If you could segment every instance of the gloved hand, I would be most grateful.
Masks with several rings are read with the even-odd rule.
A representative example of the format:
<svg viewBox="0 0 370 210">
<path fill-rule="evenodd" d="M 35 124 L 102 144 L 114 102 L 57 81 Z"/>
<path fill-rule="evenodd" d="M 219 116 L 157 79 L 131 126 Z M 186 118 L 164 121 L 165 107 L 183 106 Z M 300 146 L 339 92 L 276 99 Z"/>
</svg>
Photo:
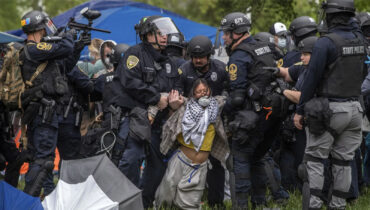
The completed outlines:
<svg viewBox="0 0 370 210">
<path fill-rule="evenodd" d="M 277 78 L 279 79 L 276 79 L 276 81 L 278 84 L 280 88 L 282 94 L 285 90 L 290 89 L 291 89 L 290 85 L 282 79 L 281 78 Z"/>
<path fill-rule="evenodd" d="M 75 40 L 77 39 L 77 31 L 73 28 L 69 30 L 66 32 L 66 34 L 71 35 L 72 35 L 74 41 Z"/>
</svg>

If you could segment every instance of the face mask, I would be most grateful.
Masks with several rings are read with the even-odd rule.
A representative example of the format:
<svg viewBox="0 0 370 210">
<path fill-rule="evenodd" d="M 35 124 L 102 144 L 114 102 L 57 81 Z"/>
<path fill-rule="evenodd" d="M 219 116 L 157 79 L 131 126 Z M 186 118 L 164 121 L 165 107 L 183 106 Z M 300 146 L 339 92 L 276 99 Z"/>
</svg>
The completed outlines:
<svg viewBox="0 0 370 210">
<path fill-rule="evenodd" d="M 108 58 L 107 56 L 104 60 L 105 62 L 109 67 L 110 68 L 113 66 L 110 62 L 109 56 Z"/>
<path fill-rule="evenodd" d="M 94 56 L 93 56 L 91 52 L 89 52 L 88 56 L 90 61 L 92 61 L 96 60 Z"/>
<path fill-rule="evenodd" d="M 286 46 L 286 39 L 282 38 L 278 38 L 278 46 L 281 48 L 285 48 Z"/>
<path fill-rule="evenodd" d="M 207 107 L 210 103 L 210 100 L 208 96 L 204 96 L 198 99 L 198 104 L 203 107 Z"/>
</svg>

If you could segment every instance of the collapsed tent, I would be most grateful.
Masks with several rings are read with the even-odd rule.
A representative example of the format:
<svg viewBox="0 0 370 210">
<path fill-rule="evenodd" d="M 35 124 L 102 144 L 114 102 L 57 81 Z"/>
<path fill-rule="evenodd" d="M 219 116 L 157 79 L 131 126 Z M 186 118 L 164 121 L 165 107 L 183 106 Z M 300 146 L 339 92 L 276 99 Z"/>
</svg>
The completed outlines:
<svg viewBox="0 0 370 210">
<path fill-rule="evenodd" d="M 123 0 L 92 0 L 71 9 L 57 16 L 52 19 L 54 23 L 57 27 L 66 26 L 71 16 L 74 17 L 77 22 L 87 23 L 87 20 L 82 17 L 79 11 L 85 7 L 95 10 L 99 10 L 101 12 L 101 16 L 95 20 L 92 26 L 97 28 L 109 30 L 113 33 L 108 34 L 92 31 L 92 38 L 100 38 L 106 40 L 113 40 L 119 43 L 125 43 L 129 45 L 135 45 L 138 38 L 135 35 L 134 25 L 137 24 L 142 17 L 154 15 L 159 15 L 169 17 L 173 20 L 178 27 L 180 31 L 184 34 L 186 39 L 189 40 L 194 36 L 199 35 L 204 35 L 209 37 L 213 42 L 215 38 L 217 30 L 213 27 L 191 21 L 175 13 L 156 7 L 147 4 Z M 16 35 L 25 37 L 21 29 L 8 32 Z"/>
<path fill-rule="evenodd" d="M 38 197 L 33 197 L 15 188 L 4 181 L 0 181 L 0 209 L 9 210 L 20 210 L 18 209 L 27 210 L 43 210 L 40 200 Z"/>
<path fill-rule="evenodd" d="M 125 175 L 121 173 L 118 169 L 105 154 L 78 160 L 63 160 L 61 165 L 60 178 L 56 188 L 50 195 L 46 196 L 44 201 L 42 203 L 44 209 L 57 210 L 92 209 L 107 209 L 111 210 L 126 209 L 143 209 L 141 192 L 135 185 L 131 183 Z"/>
</svg>

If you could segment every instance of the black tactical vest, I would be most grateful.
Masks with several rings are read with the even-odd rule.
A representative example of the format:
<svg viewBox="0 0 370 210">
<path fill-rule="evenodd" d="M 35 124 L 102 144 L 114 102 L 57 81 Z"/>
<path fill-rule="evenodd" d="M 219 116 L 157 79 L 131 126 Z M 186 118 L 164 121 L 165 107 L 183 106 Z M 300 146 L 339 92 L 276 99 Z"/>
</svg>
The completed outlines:
<svg viewBox="0 0 370 210">
<path fill-rule="evenodd" d="M 252 68 L 248 70 L 247 79 L 263 91 L 267 86 L 269 86 L 273 79 L 272 73 L 268 70 L 263 69 L 262 67 L 276 67 L 276 64 L 274 60 L 274 56 L 272 51 L 270 47 L 266 44 L 258 42 L 254 43 L 242 43 L 237 46 L 235 50 L 242 50 L 250 54 L 254 62 Z"/>
<path fill-rule="evenodd" d="M 345 39 L 335 33 L 331 33 L 323 36 L 327 37 L 333 41 L 337 49 L 337 53 L 338 57 L 333 63 L 327 65 L 325 71 L 323 78 L 319 86 L 318 91 L 318 95 L 330 98 L 358 98 L 361 94 L 361 85 L 366 74 L 364 71 L 364 63 L 366 56 L 365 46 L 364 40 L 357 36 L 357 38 L 349 40 Z"/>
</svg>

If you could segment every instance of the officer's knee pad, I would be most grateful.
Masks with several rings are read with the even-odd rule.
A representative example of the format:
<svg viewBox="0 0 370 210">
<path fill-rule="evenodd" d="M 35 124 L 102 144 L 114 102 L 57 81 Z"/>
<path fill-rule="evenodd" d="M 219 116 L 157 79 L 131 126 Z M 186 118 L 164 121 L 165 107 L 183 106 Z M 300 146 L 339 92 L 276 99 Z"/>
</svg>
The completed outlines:
<svg viewBox="0 0 370 210">
<path fill-rule="evenodd" d="M 304 182 L 308 182 L 308 175 L 306 163 L 301 163 L 298 167 L 298 177 Z"/>
<path fill-rule="evenodd" d="M 243 106 L 245 100 L 246 94 L 246 90 L 242 89 L 238 89 L 234 90 L 230 95 L 231 97 L 231 105 L 234 107 L 239 107 Z"/>
</svg>

